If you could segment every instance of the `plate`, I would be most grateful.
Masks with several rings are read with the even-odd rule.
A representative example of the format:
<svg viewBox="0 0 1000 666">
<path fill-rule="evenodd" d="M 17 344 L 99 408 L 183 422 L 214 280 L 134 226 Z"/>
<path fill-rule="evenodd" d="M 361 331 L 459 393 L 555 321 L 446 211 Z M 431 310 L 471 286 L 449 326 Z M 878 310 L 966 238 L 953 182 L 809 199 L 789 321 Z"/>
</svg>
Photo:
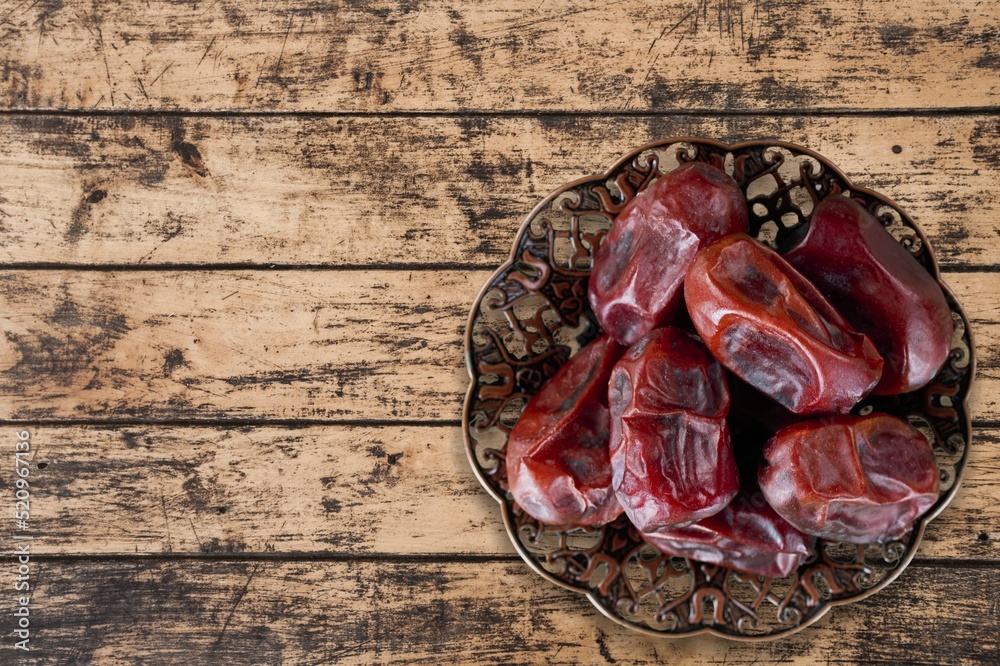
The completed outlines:
<svg viewBox="0 0 1000 666">
<path fill-rule="evenodd" d="M 526 218 L 514 240 L 510 257 L 490 278 L 474 301 L 465 336 L 466 360 L 471 379 L 463 410 L 465 446 L 474 472 L 486 490 L 499 502 L 506 530 L 522 559 L 544 580 L 584 594 L 606 616 L 627 627 L 653 636 L 685 636 L 709 633 L 733 639 L 758 640 L 784 636 L 817 621 L 830 607 L 866 598 L 894 580 L 913 558 L 926 526 L 954 497 L 967 463 L 971 432 L 967 401 L 975 370 L 974 346 L 968 320 L 956 298 L 942 281 L 927 237 L 904 211 L 882 194 L 853 185 L 841 171 L 821 155 L 787 142 L 757 141 L 732 145 L 696 138 L 670 138 L 629 152 L 605 173 L 562 186 L 543 199 Z M 817 540 L 816 554 L 789 577 L 770 578 L 664 555 L 644 543 L 624 516 L 601 528 L 564 530 L 538 522 L 517 507 L 507 489 L 504 445 L 525 404 L 564 362 L 601 333 L 586 296 L 593 252 L 623 206 L 658 177 L 689 161 L 704 161 L 726 170 L 744 190 L 749 205 L 751 234 L 773 248 L 805 221 L 816 202 L 828 196 L 848 195 L 861 202 L 942 286 L 956 325 L 952 352 L 936 379 L 919 391 L 896 396 L 869 396 L 853 412 L 884 411 L 908 420 L 931 440 L 941 473 L 940 498 L 903 539 L 885 544 L 856 545 Z"/>
</svg>

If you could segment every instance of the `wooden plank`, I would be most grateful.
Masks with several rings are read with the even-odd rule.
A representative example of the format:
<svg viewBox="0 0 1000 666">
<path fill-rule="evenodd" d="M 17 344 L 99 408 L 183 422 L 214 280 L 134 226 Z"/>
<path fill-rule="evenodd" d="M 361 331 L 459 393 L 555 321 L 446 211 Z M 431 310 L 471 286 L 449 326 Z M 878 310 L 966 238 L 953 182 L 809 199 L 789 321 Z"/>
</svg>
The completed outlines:
<svg viewBox="0 0 1000 666">
<path fill-rule="evenodd" d="M 11 418 L 97 418 L 328 419 L 455 419 L 459 413 L 466 376 L 462 358 L 462 338 L 470 302 L 487 275 L 483 272 L 258 272 L 10 272 L 0 275 L 8 361 L 15 361 L 3 374 L 0 402 L 4 415 Z"/>
<path fill-rule="evenodd" d="M 103 556 L 149 554 L 309 553 L 364 557 L 372 554 L 511 555 L 515 553 L 503 528 L 498 505 L 481 488 L 468 467 L 459 427 L 360 427 L 338 426 L 286 427 L 47 427 L 29 428 L 34 452 L 30 469 L 32 551 L 38 554 L 99 554 Z M 964 484 L 950 507 L 931 523 L 918 552 L 920 558 L 1000 560 L 1000 505 L 996 488 L 1000 485 L 1000 428 L 977 430 Z M 13 465 L 0 470 L 0 482 L 13 488 Z M 1 549 L 12 554 L 18 543 L 7 539 Z"/>
<path fill-rule="evenodd" d="M 468 309 L 489 273 L 482 271 L 7 271 L 0 271 L 0 330 L 0 418 L 40 420 L 79 419 L 89 420 L 212 419 L 457 420 L 468 382 L 462 348 Z M 978 344 L 979 376 L 970 406 L 975 419 L 1000 419 L 1000 315 L 995 294 L 1000 293 L 1000 272 L 945 275 L 970 314 Z"/>
<path fill-rule="evenodd" d="M 747 644 L 705 636 L 673 640 L 641 636 L 601 616 L 583 597 L 543 581 L 519 562 L 422 562 L 140 561 L 33 562 L 34 588 L 30 604 L 31 654 L 18 653 L 20 663 L 124 663 L 391 664 L 494 663 L 570 665 L 600 663 L 656 664 L 669 663 L 739 664 L 952 664 L 995 663 L 1000 656 L 997 629 L 1000 598 L 991 568 L 909 568 L 898 580 L 869 599 L 831 610 L 817 625 L 782 640 Z M 4 659 L 14 658 L 12 638 L 0 647 Z"/>
<path fill-rule="evenodd" d="M 0 101 L 6 108 L 350 111 L 505 110 L 514 109 L 599 111 L 731 108 L 770 111 L 777 109 L 865 109 L 996 105 L 998 98 L 995 15 L 990 5 L 972 0 L 873 0 L 860 4 L 826 2 L 736 3 L 714 0 L 693 4 L 672 0 L 627 4 L 617 1 L 594 5 L 576 0 L 501 0 L 485 3 L 447 1 L 332 3 L 299 0 L 276 7 L 205 3 L 149 3 L 128 0 L 122 3 L 95 5 L 79 2 L 8 3 L 0 29 L 0 43 L 5 53 Z"/>
<path fill-rule="evenodd" d="M 840 165 L 858 184 L 879 190 L 898 201 L 927 231 L 943 265 L 962 268 L 1000 265 L 1000 203 L 994 193 L 1000 170 L 1000 119 L 987 116 L 923 117 L 575 117 L 231 118 L 15 116 L 0 117 L 0 263 L 67 262 L 76 264 L 223 263 L 353 265 L 471 263 L 496 265 L 506 256 L 521 220 L 545 194 L 565 183 L 603 171 L 623 153 L 658 138 L 689 135 L 733 141 L 776 136 L 813 148 Z"/>
</svg>

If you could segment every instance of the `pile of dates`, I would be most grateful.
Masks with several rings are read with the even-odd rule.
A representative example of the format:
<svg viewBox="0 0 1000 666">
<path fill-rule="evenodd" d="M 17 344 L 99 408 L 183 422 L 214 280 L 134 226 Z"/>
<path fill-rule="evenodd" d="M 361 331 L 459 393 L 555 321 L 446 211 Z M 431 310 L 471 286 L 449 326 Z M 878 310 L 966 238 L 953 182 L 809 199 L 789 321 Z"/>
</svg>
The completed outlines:
<svg viewBox="0 0 1000 666">
<path fill-rule="evenodd" d="M 662 176 L 623 209 L 597 251 L 589 284 L 589 301 L 604 333 L 569 360 L 527 405 L 505 447 L 509 488 L 519 507 L 542 522 L 563 527 L 603 525 L 625 513 L 644 540 L 662 552 L 766 576 L 788 576 L 813 553 L 816 538 L 863 544 L 899 539 L 939 498 L 939 474 L 930 442 L 908 422 L 884 413 L 850 413 L 867 394 L 890 395 L 915 391 L 931 381 L 950 354 L 954 323 L 941 287 L 862 205 L 843 195 L 829 195 L 815 206 L 807 223 L 777 252 L 749 236 L 747 202 L 737 183 L 721 169 L 695 161 Z"/>
</svg>

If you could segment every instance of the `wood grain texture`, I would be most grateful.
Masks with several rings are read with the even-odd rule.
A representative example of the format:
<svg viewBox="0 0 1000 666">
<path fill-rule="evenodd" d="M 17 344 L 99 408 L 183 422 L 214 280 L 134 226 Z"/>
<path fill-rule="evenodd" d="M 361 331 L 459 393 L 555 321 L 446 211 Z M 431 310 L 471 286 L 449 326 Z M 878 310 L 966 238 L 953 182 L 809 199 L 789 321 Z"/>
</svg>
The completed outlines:
<svg viewBox="0 0 1000 666">
<path fill-rule="evenodd" d="M 742 644 L 711 637 L 668 640 L 639 636 L 603 617 L 581 596 L 544 582 L 519 562 L 280 562 L 140 561 L 36 562 L 33 652 L 18 663 L 79 663 L 430 664 L 459 663 L 552 664 L 556 665 L 698 663 L 718 665 L 785 664 L 986 664 L 1000 659 L 1000 640 L 995 629 L 999 621 L 1000 596 L 992 580 L 994 572 L 985 568 L 911 568 L 873 598 L 833 610 L 815 626 L 780 641 Z M 9 657 L 13 647 L 5 640 L 0 654 Z"/>
<path fill-rule="evenodd" d="M 0 641 L 0 663 L 705 664 L 1000 664 L 1000 595 L 994 582 L 1000 554 L 1000 198 L 1000 34 L 995 6 L 980 0 L 652 0 L 643 3 L 524 0 L 184 1 L 0 0 L 0 421 L 32 431 L 32 652 L 26 656 Z M 523 216 L 554 187 L 602 171 L 623 153 L 652 140 L 681 134 L 736 141 L 769 137 L 798 142 L 829 157 L 855 181 L 897 200 L 925 229 L 978 337 L 979 371 L 970 411 L 978 423 L 966 478 L 953 505 L 930 525 L 915 562 L 899 580 L 869 600 L 834 610 L 817 626 L 779 642 L 746 645 L 710 638 L 653 641 L 613 624 L 579 596 L 542 581 L 514 556 L 494 502 L 476 483 L 464 455 L 459 420 L 467 380 L 461 347 L 468 310 L 484 279 L 504 259 Z M 0 568 L 11 578 L 17 567 L 9 540 L 0 546 Z M 0 466 L 0 485 L 9 489 L 14 466 Z"/>
<path fill-rule="evenodd" d="M 35 452 L 31 472 L 33 552 L 42 555 L 227 555 L 308 553 L 347 556 L 437 555 L 441 556 L 516 555 L 501 522 L 499 506 L 478 484 L 467 462 L 460 427 L 360 427 L 338 426 L 284 427 L 68 427 L 29 428 Z M 930 524 L 917 554 L 920 559 L 997 561 L 1000 557 L 1000 508 L 991 493 L 1000 481 L 1000 428 L 976 430 L 965 480 L 951 506 Z M 0 470 L 0 483 L 13 487 L 13 467 Z M 2 552 L 12 553 L 17 543 L 7 540 Z"/>
<path fill-rule="evenodd" d="M 942 265 L 962 269 L 1000 266 L 1000 205 L 994 193 L 1000 174 L 1000 120 L 992 116 L 908 117 L 542 117 L 267 118 L 73 117 L 15 115 L 0 117 L 0 263 L 64 262 L 74 264 L 187 264 L 210 263 L 350 266 L 470 264 L 497 265 L 507 255 L 518 225 L 539 200 L 558 186 L 605 170 L 624 153 L 646 143 L 671 136 L 704 136 L 733 142 L 766 136 L 793 141 L 814 149 L 838 164 L 859 185 L 875 189 L 896 200 L 928 233 Z"/>
<path fill-rule="evenodd" d="M 316 419 L 361 421 L 406 420 L 457 420 L 468 384 L 462 345 L 469 308 L 488 271 L 337 271 L 319 270 L 257 271 L 0 271 L 0 329 L 0 418 L 37 420 Z M 1000 420 L 1000 311 L 1000 273 L 948 273 L 944 276 L 968 311 L 977 339 L 979 370 L 971 401 L 971 413 L 976 420 Z"/>
<path fill-rule="evenodd" d="M 4 322 L 7 367 L 0 391 L 3 414 L 11 418 L 128 418 L 297 419 L 456 419 L 467 377 L 462 358 L 462 338 L 470 302 L 487 274 L 483 272 L 428 271 L 354 272 L 302 271 L 274 272 L 10 272 L 0 275 L 0 291 L 7 316 Z"/>
<path fill-rule="evenodd" d="M 999 96 L 995 14 L 989 4 L 970 0 L 869 0 L 863 3 L 795 2 L 732 2 L 728 0 L 585 3 L 578 0 L 498 0 L 486 3 L 434 0 L 427 2 L 374 0 L 330 3 L 307 0 L 255 6 L 235 1 L 149 4 L 135 0 L 115 4 L 47 0 L 7 3 L 0 16 L 0 46 L 6 54 L 1 71 L 0 104 L 7 108 L 352 111 L 504 110 L 509 109 L 600 111 L 726 108 L 731 110 L 937 108 L 996 105 Z"/>
</svg>

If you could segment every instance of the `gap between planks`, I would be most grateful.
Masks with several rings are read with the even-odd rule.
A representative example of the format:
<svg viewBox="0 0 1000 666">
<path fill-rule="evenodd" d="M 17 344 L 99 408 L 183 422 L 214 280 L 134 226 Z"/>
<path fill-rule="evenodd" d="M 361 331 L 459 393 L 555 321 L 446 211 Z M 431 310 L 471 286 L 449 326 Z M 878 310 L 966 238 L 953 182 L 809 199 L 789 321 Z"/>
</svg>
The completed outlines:
<svg viewBox="0 0 1000 666">
<path fill-rule="evenodd" d="M 843 116 L 860 117 L 945 117 L 987 115 L 1000 115 L 1000 106 L 958 106 L 941 108 L 923 107 L 902 109 L 888 108 L 855 109 L 846 107 L 787 109 L 730 109 L 706 107 L 657 111 L 625 109 L 592 111 L 567 109 L 555 110 L 502 110 L 474 109 L 450 111 L 441 110 L 355 111 L 344 110 L 328 111 L 258 110 L 225 109 L 221 110 L 148 109 L 137 110 L 116 109 L 0 108 L 0 117 L 9 116 L 97 117 L 174 118 L 290 118 L 312 119 L 335 118 L 531 118 L 542 117 L 565 118 L 662 118 L 704 116 L 713 117 L 825 117 Z"/>
<path fill-rule="evenodd" d="M 448 427 L 463 427 L 461 420 L 371 419 L 319 419 L 309 418 L 275 419 L 266 418 L 256 419 L 227 419 L 207 418 L 203 419 L 109 419 L 105 420 L 87 419 L 0 419 L 0 427 L 30 427 L 34 426 L 57 427 L 77 427 L 84 426 L 100 428 L 143 426 L 207 428 L 234 428 L 259 426 L 297 428 L 321 426 L 348 427 L 425 427 L 429 428 Z M 992 428 L 1000 428 L 1000 420 L 979 420 L 973 419 L 970 424 L 973 430 Z"/>
<path fill-rule="evenodd" d="M 519 563 L 523 559 L 515 554 L 461 554 L 437 553 L 415 554 L 381 553 L 320 553 L 298 552 L 254 552 L 248 553 L 96 553 L 43 554 L 32 555 L 32 561 L 51 563 L 55 564 L 73 562 L 151 562 L 196 561 L 224 563 L 257 562 L 345 562 L 407 564 L 430 563 L 450 564 L 459 563 Z M 964 569 L 995 569 L 999 560 L 988 558 L 960 558 L 944 559 L 915 557 L 905 568 Z M 17 560 L 17 554 L 2 554 L 0 562 Z"/>
<path fill-rule="evenodd" d="M 0 270 L 48 271 L 109 272 L 163 272 L 208 271 L 274 272 L 291 271 L 346 272 L 384 271 L 405 272 L 422 271 L 426 272 L 443 271 L 486 271 L 498 268 L 497 263 L 472 263 L 447 262 L 431 264 L 409 263 L 355 264 L 262 264 L 228 263 L 185 264 L 181 263 L 146 264 L 85 264 L 54 262 L 31 262 L 27 263 L 0 263 Z M 1000 264 L 985 265 L 949 264 L 939 267 L 942 272 L 953 273 L 1000 273 Z"/>
</svg>

